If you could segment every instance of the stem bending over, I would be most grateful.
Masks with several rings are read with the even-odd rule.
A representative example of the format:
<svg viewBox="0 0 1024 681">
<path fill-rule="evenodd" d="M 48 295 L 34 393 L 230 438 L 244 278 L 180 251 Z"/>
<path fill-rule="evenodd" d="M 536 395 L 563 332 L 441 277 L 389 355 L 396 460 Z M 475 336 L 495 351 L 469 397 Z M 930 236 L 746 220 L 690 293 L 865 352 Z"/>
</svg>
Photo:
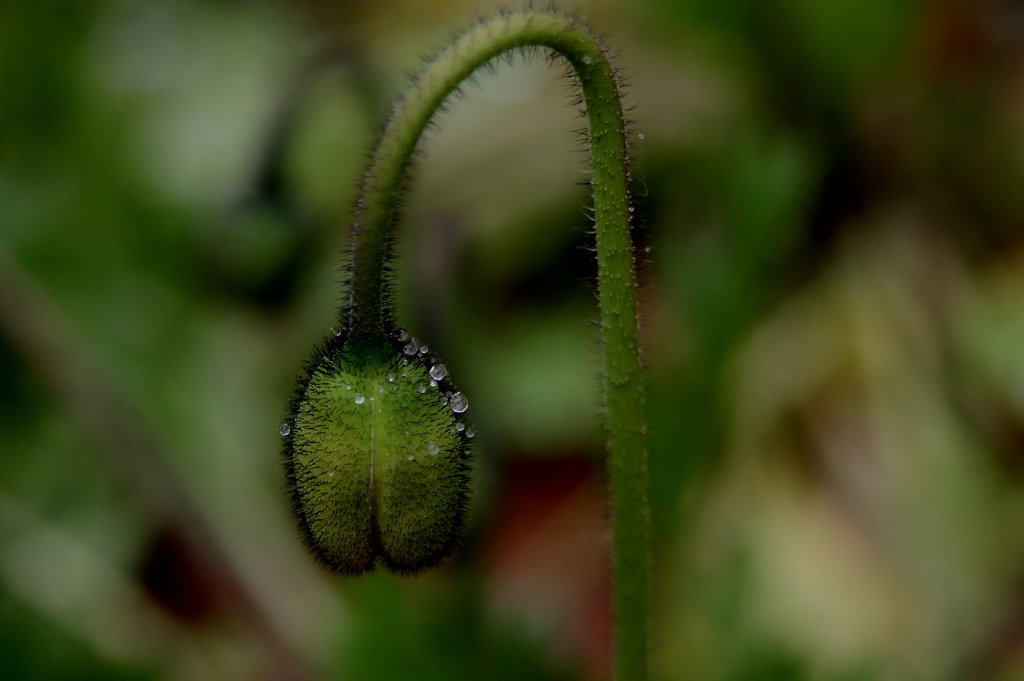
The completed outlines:
<svg viewBox="0 0 1024 681">
<path fill-rule="evenodd" d="M 461 412 L 450 414 L 453 391 L 427 401 L 400 392 L 393 373 L 401 368 L 414 382 L 438 365 L 435 357 L 423 358 L 419 372 L 410 370 L 406 347 L 396 340 L 388 268 L 411 158 L 422 134 L 450 94 L 491 59 L 513 50 L 544 47 L 567 61 L 579 85 L 588 122 L 592 189 L 597 249 L 604 402 L 606 407 L 613 543 L 615 670 L 618 681 L 641 681 L 647 678 L 649 610 L 649 505 L 642 381 L 640 371 L 626 135 L 617 77 L 602 47 L 577 19 L 550 12 L 506 12 L 466 30 L 431 60 L 396 106 L 373 153 L 356 208 L 347 267 L 347 297 L 340 314 L 338 340 L 330 340 L 314 354 L 281 432 L 285 439 L 285 461 L 296 509 L 308 541 L 326 563 L 346 572 L 361 572 L 378 559 L 401 571 L 414 571 L 436 562 L 453 547 L 462 518 L 464 482 L 447 492 L 456 508 L 438 523 L 420 517 L 407 521 L 418 528 L 406 531 L 393 501 L 423 506 L 424 500 L 411 498 L 392 461 L 423 448 L 396 436 L 381 446 L 377 435 L 394 431 L 392 409 L 422 410 L 448 418 L 438 429 L 422 428 L 408 437 L 431 438 L 424 466 L 439 461 L 437 447 L 461 471 L 465 469 L 468 446 Z M 367 433 L 367 442 L 354 442 L 316 420 L 336 413 L 343 402 L 342 417 L 355 419 Z M 336 502 L 370 510 L 339 534 L 324 525 L 338 513 L 324 505 Z M 363 553 L 354 561 L 326 554 L 321 543 L 354 541 Z M 346 467 L 362 471 L 351 486 L 342 489 L 332 476 Z M 362 451 L 362 458 L 337 455 L 338 447 Z M 355 381 L 362 381 L 356 398 L 344 391 Z M 376 405 L 362 406 L 379 391 Z M 427 533 L 421 547 L 416 531 Z"/>
</svg>

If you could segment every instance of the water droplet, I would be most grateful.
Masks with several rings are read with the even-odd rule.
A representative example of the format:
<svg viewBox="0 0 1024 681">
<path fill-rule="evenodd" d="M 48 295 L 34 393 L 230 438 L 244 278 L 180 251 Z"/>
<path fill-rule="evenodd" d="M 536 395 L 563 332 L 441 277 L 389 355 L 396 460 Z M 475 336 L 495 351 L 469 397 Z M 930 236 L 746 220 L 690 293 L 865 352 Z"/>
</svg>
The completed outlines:
<svg viewBox="0 0 1024 681">
<path fill-rule="evenodd" d="M 408 332 L 404 329 L 401 329 L 397 331 L 396 337 L 400 342 L 404 342 L 408 340 L 409 336 Z"/>
<path fill-rule="evenodd" d="M 327 476 L 330 477 L 334 477 L 335 475 L 335 470 L 331 469 L 333 470 L 328 471 Z"/>
<path fill-rule="evenodd" d="M 395 375 L 393 373 L 389 373 L 387 376 L 387 381 L 390 383 L 394 383 L 395 379 Z"/>
<path fill-rule="evenodd" d="M 362 394 L 358 393 L 357 393 L 354 400 L 356 405 L 360 405 L 364 404 L 365 400 L 365 398 Z"/>
<path fill-rule="evenodd" d="M 408 365 L 409 363 L 409 359 L 407 358 L 403 358 L 403 365 Z"/>
<path fill-rule="evenodd" d="M 280 428 L 280 435 L 284 437 L 290 435 L 291 431 L 291 426 L 287 423 L 283 423 Z"/>
<path fill-rule="evenodd" d="M 383 384 L 378 384 L 377 389 L 378 394 L 383 394 L 385 389 Z"/>
<path fill-rule="evenodd" d="M 437 381 L 432 379 L 430 382 L 430 386 L 435 389 L 438 385 Z"/>
<path fill-rule="evenodd" d="M 638 139 L 641 140 L 641 141 L 646 139 L 646 135 L 643 133 L 641 132 L 637 134 Z"/>
<path fill-rule="evenodd" d="M 632 213 L 635 211 L 635 206 L 630 205 L 628 209 L 629 212 Z"/>
<path fill-rule="evenodd" d="M 432 456 L 436 456 L 440 451 L 439 446 L 434 442 L 432 441 L 427 444 L 427 453 Z"/>
<path fill-rule="evenodd" d="M 593 63 L 593 58 L 589 55 L 584 55 L 583 60 L 585 64 L 589 65 Z"/>
<path fill-rule="evenodd" d="M 436 364 L 430 368 L 429 372 L 431 377 L 437 381 L 443 380 L 447 375 L 447 371 L 446 367 L 442 364 Z"/>
<path fill-rule="evenodd" d="M 352 387 L 351 384 L 346 383 L 345 385 L 345 389 L 347 390 L 351 390 Z"/>
<path fill-rule="evenodd" d="M 468 401 L 460 392 L 456 392 L 451 396 L 450 406 L 453 412 L 458 413 L 463 413 L 468 409 L 469 405 Z"/>
<path fill-rule="evenodd" d="M 417 392 L 423 395 L 426 391 L 426 386 L 423 384 L 419 384 L 417 387 Z"/>
<path fill-rule="evenodd" d="M 413 356 L 417 353 L 418 349 L 416 342 L 412 340 L 404 346 L 403 351 L 405 355 Z"/>
<path fill-rule="evenodd" d="M 465 428 L 465 424 L 458 422 L 455 426 L 455 430 L 458 432 L 463 432 Z"/>
<path fill-rule="evenodd" d="M 411 453 L 406 456 L 408 461 L 414 461 L 415 458 L 413 454 Z"/>
<path fill-rule="evenodd" d="M 333 329 L 333 336 L 338 337 L 342 336 L 343 332 L 343 330 L 339 327 L 337 327 Z"/>
<path fill-rule="evenodd" d="M 645 246 L 644 248 L 644 252 L 646 253 L 650 253 L 651 251 L 651 246 Z"/>
<path fill-rule="evenodd" d="M 471 427 L 467 427 L 465 431 L 465 433 L 466 437 L 471 439 L 473 438 L 475 434 L 475 430 Z"/>
<path fill-rule="evenodd" d="M 425 356 L 429 351 L 429 347 L 425 344 L 420 347 L 419 352 L 420 356 Z"/>
</svg>

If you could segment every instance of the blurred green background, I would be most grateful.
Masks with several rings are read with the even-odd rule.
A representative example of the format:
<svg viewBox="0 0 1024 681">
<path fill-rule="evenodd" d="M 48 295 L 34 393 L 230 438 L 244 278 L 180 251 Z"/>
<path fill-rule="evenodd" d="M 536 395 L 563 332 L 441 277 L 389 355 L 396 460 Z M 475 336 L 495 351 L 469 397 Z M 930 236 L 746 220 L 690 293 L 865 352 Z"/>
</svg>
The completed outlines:
<svg viewBox="0 0 1024 681">
<path fill-rule="evenodd" d="M 293 530 L 278 460 L 278 429 L 286 399 L 307 351 L 332 325 L 338 252 L 356 181 L 383 110 L 424 55 L 490 5 L 480 2 L 8 0 L 0 15 L 0 679 L 441 679 L 594 680 L 608 678 L 608 542 L 597 375 L 594 275 L 576 119 L 559 72 L 540 59 L 500 66 L 455 104 L 425 145 L 399 249 L 400 320 L 440 353 L 470 399 L 478 435 L 475 497 L 465 546 L 452 563 L 419 578 L 336 578 L 313 565 Z M 571 2 L 620 53 L 635 134 L 644 355 L 649 368 L 656 595 L 655 652 L 657 679 L 710 681 L 1024 679 L 1024 5 L 1008 0 L 599 0 Z"/>
</svg>

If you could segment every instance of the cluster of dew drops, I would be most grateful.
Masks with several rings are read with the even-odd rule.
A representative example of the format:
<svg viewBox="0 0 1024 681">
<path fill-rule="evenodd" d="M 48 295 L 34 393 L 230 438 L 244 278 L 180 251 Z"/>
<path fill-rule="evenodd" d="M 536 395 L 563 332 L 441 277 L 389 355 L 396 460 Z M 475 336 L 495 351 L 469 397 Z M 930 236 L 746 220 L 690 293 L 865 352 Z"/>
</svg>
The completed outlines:
<svg viewBox="0 0 1024 681">
<path fill-rule="evenodd" d="M 425 344 L 421 344 L 403 329 L 395 333 L 398 341 L 404 344 L 402 351 L 405 356 L 402 361 L 403 365 L 409 365 L 410 359 L 418 356 L 425 358 L 429 352 L 429 347 Z M 462 392 L 445 393 L 442 398 L 442 402 L 451 409 L 453 413 L 461 414 L 467 411 L 469 407 L 469 403 Z M 440 363 L 433 363 L 429 369 L 430 380 L 429 386 L 435 389 L 439 388 L 442 382 L 448 375 L 447 367 Z M 418 392 L 422 394 L 426 392 L 428 386 L 421 384 L 417 388 Z M 464 426 L 460 422 L 455 428 L 461 433 Z M 468 437 L 473 437 L 473 432 L 471 428 L 465 432 Z M 389 382 L 393 382 L 395 378 L 393 374 L 389 374 L 387 378 Z"/>
</svg>

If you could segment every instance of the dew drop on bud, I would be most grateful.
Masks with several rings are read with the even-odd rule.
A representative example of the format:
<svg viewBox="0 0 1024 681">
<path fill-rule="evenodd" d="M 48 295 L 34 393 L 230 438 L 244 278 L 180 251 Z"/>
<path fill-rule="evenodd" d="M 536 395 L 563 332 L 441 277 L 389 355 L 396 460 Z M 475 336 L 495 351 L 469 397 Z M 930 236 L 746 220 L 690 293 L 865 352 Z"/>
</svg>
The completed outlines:
<svg viewBox="0 0 1024 681">
<path fill-rule="evenodd" d="M 459 392 L 457 392 L 452 395 L 450 402 L 451 410 L 456 413 L 463 413 L 468 409 L 469 405 L 468 400 Z"/>
</svg>

